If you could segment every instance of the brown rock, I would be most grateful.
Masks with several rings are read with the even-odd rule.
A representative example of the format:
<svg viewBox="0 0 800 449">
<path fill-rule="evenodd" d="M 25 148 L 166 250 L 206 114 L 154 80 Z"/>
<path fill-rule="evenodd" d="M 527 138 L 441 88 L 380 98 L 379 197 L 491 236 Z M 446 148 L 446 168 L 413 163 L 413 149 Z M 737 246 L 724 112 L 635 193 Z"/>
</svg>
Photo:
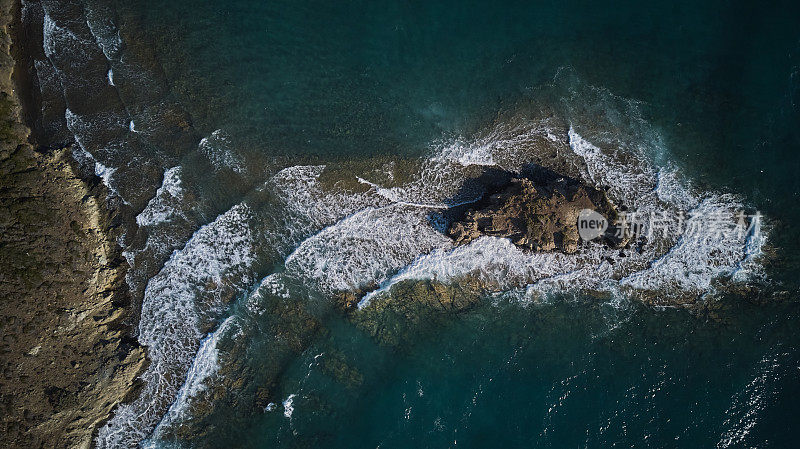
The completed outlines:
<svg viewBox="0 0 800 449">
<path fill-rule="evenodd" d="M 510 238 L 515 245 L 534 251 L 561 251 L 567 253 L 575 253 L 581 240 L 577 224 L 579 213 L 584 209 L 591 209 L 601 214 L 612 223 L 599 241 L 613 247 L 622 247 L 626 242 L 615 238 L 617 211 L 603 192 L 574 179 L 564 177 L 543 169 L 538 169 L 528 177 L 514 177 L 496 193 L 489 195 L 465 212 L 463 216 L 452 223 L 448 234 L 459 244 L 466 244 L 483 235 Z"/>
<path fill-rule="evenodd" d="M 112 221 L 114 212 L 106 207 L 104 187 L 93 180 L 80 179 L 72 163 L 70 149 L 38 152 L 28 142 L 28 129 L 22 122 L 19 102 L 11 76 L 13 68 L 10 28 L 13 13 L 19 6 L 18 2 L 0 0 L 0 251 L 0 415 L 0 447 L 89 448 L 96 429 L 109 418 L 115 406 L 136 396 L 141 385 L 136 379 L 146 366 L 145 351 L 132 336 L 132 323 L 136 319 L 124 281 L 127 265 L 121 255 Z"/>
</svg>

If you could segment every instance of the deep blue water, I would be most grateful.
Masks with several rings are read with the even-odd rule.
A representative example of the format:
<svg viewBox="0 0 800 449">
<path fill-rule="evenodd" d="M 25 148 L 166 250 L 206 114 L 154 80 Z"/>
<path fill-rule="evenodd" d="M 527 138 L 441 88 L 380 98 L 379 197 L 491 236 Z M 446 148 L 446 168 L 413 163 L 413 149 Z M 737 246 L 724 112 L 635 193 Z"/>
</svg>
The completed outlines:
<svg viewBox="0 0 800 449">
<path fill-rule="evenodd" d="M 800 174 L 800 4 L 793 2 L 646 2 L 548 1 L 526 2 L 433 1 L 125 1 L 104 9 L 86 0 L 83 14 L 109 18 L 125 46 L 115 55 L 96 53 L 103 74 L 111 66 L 125 138 L 113 147 L 105 134 L 66 124 L 94 159 L 117 170 L 112 177 L 138 224 L 123 243 L 133 252 L 131 286 L 149 311 L 140 332 L 159 368 L 145 379 L 162 388 L 142 399 L 109 427 L 158 447 L 550 447 L 794 447 L 793 427 L 799 423 L 800 317 L 797 294 Z M 656 167 L 673 166 L 700 191 L 729 193 L 769 218 L 771 225 L 763 279 L 714 295 L 715 306 L 702 312 L 646 306 L 624 294 L 601 300 L 584 292 L 558 291 L 541 301 L 522 300 L 506 287 L 469 310 L 430 319 L 387 321 L 398 333 L 392 342 L 381 341 L 333 307 L 325 288 L 293 273 L 292 254 L 306 242 L 338 228 L 368 207 L 349 197 L 304 196 L 307 172 L 290 171 L 304 164 L 328 164 L 330 185 L 345 185 L 356 176 L 374 179 L 383 168 L 412 166 L 444 147 L 478 147 L 487 133 L 490 147 L 508 136 L 490 130 L 548 115 L 613 146 L 646 148 Z M 421 254 L 389 247 L 374 252 L 318 251 L 316 276 L 337 273 L 344 253 L 357 262 L 398 251 L 403 264 L 356 281 L 386 280 Z M 97 112 L 70 99 L 69 72 L 49 53 L 65 87 L 67 108 L 82 118 Z M 160 128 L 174 107 L 190 117 L 191 132 L 170 134 Z M 195 391 L 188 386 L 215 356 L 220 368 Z M 353 248 L 377 232 L 385 216 L 347 242 Z M 262 279 L 286 272 L 282 287 L 267 291 Z M 101 432 L 101 444 L 115 446 L 114 431 Z M 194 393 L 204 406 L 178 406 Z M 181 181 L 170 191 L 167 171 Z M 401 243 L 424 239 L 414 230 Z M 676 266 L 689 272 L 702 267 Z"/>
<path fill-rule="evenodd" d="M 800 7 L 792 3 L 765 5 L 755 2 L 503 2 L 177 2 L 136 11 L 159 43 L 158 52 L 175 92 L 205 134 L 221 127 L 241 142 L 273 155 L 310 155 L 322 160 L 391 154 L 420 155 L 434 139 L 467 133 L 535 98 L 537 89 L 565 70 L 585 83 L 638 102 L 646 120 L 660 133 L 670 158 L 699 183 L 740 194 L 785 224 L 791 234 L 800 184 L 800 105 Z M 221 423 L 206 442 L 217 447 L 791 447 L 799 410 L 792 399 L 800 388 L 795 289 L 784 285 L 790 292 L 784 304 L 751 305 L 738 299 L 719 317 L 696 316 L 681 310 L 657 310 L 631 305 L 618 309 L 562 299 L 542 307 L 507 304 L 483 307 L 415 334 L 398 347 L 382 347 L 334 314 L 327 326 L 333 330 L 296 356 L 277 383 L 277 399 L 295 395 L 291 419 L 281 412 L 244 412 L 246 425 L 224 425 L 228 411 L 210 418 Z M 316 355 L 326 358 L 333 346 L 364 376 L 358 387 L 344 388 L 322 371 Z M 795 239 L 778 234 L 786 261 L 772 276 L 794 282 Z M 210 104 L 196 102 L 191 95 L 209 98 Z M 269 342 L 256 347 L 269 351 Z"/>
<path fill-rule="evenodd" d="M 531 92 L 551 81 L 560 69 L 569 68 L 585 83 L 609 89 L 614 94 L 640 102 L 645 116 L 664 137 L 671 156 L 694 178 L 743 193 L 771 212 L 783 215 L 800 193 L 797 151 L 800 114 L 798 8 L 794 2 L 669 2 L 510 2 L 495 5 L 491 2 L 258 2 L 241 0 L 221 2 L 170 2 L 164 6 L 130 7 L 160 43 L 161 61 L 171 83 L 200 128 L 208 133 L 220 127 L 264 152 L 281 155 L 314 154 L 329 158 L 382 154 L 420 154 L 429 142 L 448 134 L 467 133 L 532 96 Z"/>
<path fill-rule="evenodd" d="M 277 413 L 269 414 L 238 435 L 215 439 L 215 444 L 249 447 L 533 447 L 793 447 L 791 430 L 798 409 L 792 398 L 797 392 L 797 338 L 793 334 L 798 312 L 795 307 L 741 307 L 721 324 L 687 316 L 684 312 L 670 310 L 655 312 L 634 307 L 623 314 L 587 304 L 557 303 L 541 308 L 498 307 L 478 310 L 458 318 L 442 328 L 421 335 L 389 355 L 354 336 L 344 344 L 368 380 L 356 391 L 336 389 L 307 356 L 287 373 L 282 387 L 287 394 L 299 391 L 291 421 Z"/>
</svg>

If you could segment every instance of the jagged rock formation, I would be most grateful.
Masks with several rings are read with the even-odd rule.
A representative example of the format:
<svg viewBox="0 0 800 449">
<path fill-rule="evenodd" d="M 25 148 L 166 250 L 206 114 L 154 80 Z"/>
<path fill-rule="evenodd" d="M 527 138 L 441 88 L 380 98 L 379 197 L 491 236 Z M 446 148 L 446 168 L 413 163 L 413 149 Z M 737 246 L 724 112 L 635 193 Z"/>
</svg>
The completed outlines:
<svg viewBox="0 0 800 449">
<path fill-rule="evenodd" d="M 612 247 L 621 247 L 627 243 L 625 239 L 617 236 L 615 221 L 618 215 L 616 207 L 611 203 L 603 192 L 574 179 L 557 175 L 553 172 L 539 168 L 527 177 L 514 177 L 495 193 L 489 195 L 465 212 L 464 216 L 451 223 L 448 233 L 459 244 L 466 244 L 479 237 L 485 235 L 510 238 L 515 245 L 534 251 L 560 251 L 574 254 L 581 239 L 578 230 L 578 218 L 581 211 L 587 209 L 598 212 L 610 222 L 608 229 L 598 240 Z"/>
<path fill-rule="evenodd" d="M 95 428 L 110 417 L 113 407 L 136 396 L 138 376 L 146 366 L 145 351 L 131 335 L 136 313 L 131 306 L 124 279 L 127 265 L 116 242 L 117 232 L 114 214 L 105 207 L 106 191 L 97 179 L 85 181 L 76 174 L 69 149 L 38 152 L 28 141 L 28 128 L 22 123 L 20 108 L 11 77 L 14 64 L 10 51 L 9 25 L 16 2 L 0 1 L 0 150 L 0 413 L 0 447 L 90 448 Z"/>
</svg>

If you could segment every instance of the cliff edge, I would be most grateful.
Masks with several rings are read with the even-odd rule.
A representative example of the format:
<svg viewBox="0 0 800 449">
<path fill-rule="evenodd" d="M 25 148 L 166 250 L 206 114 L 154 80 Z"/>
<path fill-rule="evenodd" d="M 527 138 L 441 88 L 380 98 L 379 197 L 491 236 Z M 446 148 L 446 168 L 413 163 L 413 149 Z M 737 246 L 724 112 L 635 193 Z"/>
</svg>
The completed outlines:
<svg viewBox="0 0 800 449">
<path fill-rule="evenodd" d="M 69 148 L 50 150 L 36 148 L 22 119 L 22 110 L 15 86 L 23 86 L 12 79 L 15 66 L 14 30 L 20 4 L 13 0 L 0 0 L 0 372 L 0 447 L 91 448 L 96 429 L 109 418 L 114 407 L 136 395 L 138 377 L 146 365 L 145 350 L 136 342 L 130 323 L 135 322 L 124 279 L 127 265 L 116 242 L 118 230 L 114 224 L 114 211 L 107 208 L 105 187 L 95 179 L 80 179 Z"/>
</svg>

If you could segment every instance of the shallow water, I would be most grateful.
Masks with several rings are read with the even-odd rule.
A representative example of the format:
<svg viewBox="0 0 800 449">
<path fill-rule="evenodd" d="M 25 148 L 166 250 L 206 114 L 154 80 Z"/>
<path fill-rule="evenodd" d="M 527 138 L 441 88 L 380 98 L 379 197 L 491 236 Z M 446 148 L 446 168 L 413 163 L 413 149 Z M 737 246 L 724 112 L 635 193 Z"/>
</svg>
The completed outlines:
<svg viewBox="0 0 800 449">
<path fill-rule="evenodd" d="M 121 408 L 97 438 L 101 446 L 286 447 L 527 446 L 787 446 L 797 410 L 791 399 L 797 390 L 796 227 L 800 139 L 799 8 L 789 3 L 769 7 L 726 3 L 605 4 L 594 2 L 487 3 L 295 2 L 85 2 L 26 2 L 25 24 L 42 37 L 42 50 L 34 55 L 41 110 L 39 126 L 54 142 L 76 140 L 75 156 L 114 190 L 113 199 L 128 217 L 123 245 L 131 268 L 127 280 L 143 310 L 138 339 L 149 346 L 150 364 L 141 398 Z M 447 208 L 477 198 L 482 189 L 468 180 L 491 167 L 515 171 L 532 161 L 607 189 L 611 197 L 638 210 L 656 213 L 762 212 L 766 241 L 745 233 L 723 238 L 698 219 L 699 237 L 663 236 L 641 253 L 624 257 L 590 244 L 573 256 L 523 253 L 504 240 L 487 238 L 458 249 L 442 234 Z M 476 303 L 455 313 L 394 314 L 376 309 L 408 281 L 466 285 L 476 279 L 487 286 Z M 380 286 L 361 303 L 361 311 L 346 316 L 333 304 L 336 291 Z M 703 312 L 640 305 L 639 298 L 658 304 L 688 297 L 716 305 Z"/>
</svg>

